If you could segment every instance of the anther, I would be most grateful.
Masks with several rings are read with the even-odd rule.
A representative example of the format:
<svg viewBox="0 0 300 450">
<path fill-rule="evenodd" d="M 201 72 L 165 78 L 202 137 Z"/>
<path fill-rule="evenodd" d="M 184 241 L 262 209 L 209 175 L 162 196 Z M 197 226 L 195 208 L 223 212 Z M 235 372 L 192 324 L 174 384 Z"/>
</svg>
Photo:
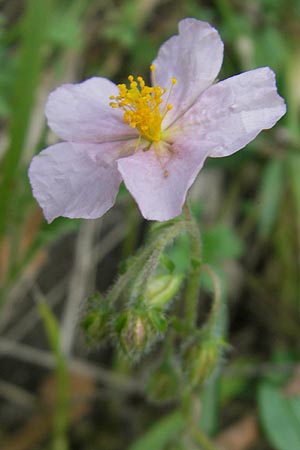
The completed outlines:
<svg viewBox="0 0 300 450">
<path fill-rule="evenodd" d="M 143 78 L 140 76 L 138 76 L 137 78 L 137 82 L 138 81 L 141 88 L 144 88 L 145 87 L 145 83 Z"/>
<path fill-rule="evenodd" d="M 112 108 L 121 108 L 124 113 L 123 120 L 132 128 L 136 128 L 139 132 L 139 141 L 143 138 L 151 142 L 159 142 L 161 138 L 161 125 L 166 113 L 172 109 L 172 105 L 168 103 L 174 85 L 178 81 L 174 78 L 171 79 L 171 89 L 163 88 L 156 85 L 155 74 L 155 67 L 153 63 L 150 67 L 153 83 L 152 87 L 146 86 L 143 77 L 139 76 L 135 78 L 132 74 L 128 76 L 129 86 L 123 83 L 118 85 L 119 91 L 118 95 L 109 97 L 112 101 L 109 103 Z M 162 103 L 165 105 L 163 111 L 159 110 Z M 162 97 L 168 91 L 167 97 L 164 101 Z"/>
<path fill-rule="evenodd" d="M 137 87 L 137 82 L 133 81 L 131 81 L 130 86 L 131 89 L 133 89 Z"/>
</svg>

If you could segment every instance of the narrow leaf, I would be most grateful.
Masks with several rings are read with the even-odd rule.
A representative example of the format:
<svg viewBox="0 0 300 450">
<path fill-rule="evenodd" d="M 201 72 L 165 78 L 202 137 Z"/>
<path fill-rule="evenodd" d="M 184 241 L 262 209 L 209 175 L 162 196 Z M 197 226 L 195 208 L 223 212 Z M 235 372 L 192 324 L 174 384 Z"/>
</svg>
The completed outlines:
<svg viewBox="0 0 300 450">
<path fill-rule="evenodd" d="M 258 224 L 259 233 L 263 237 L 268 237 L 275 223 L 277 217 L 283 185 L 283 173 L 282 162 L 278 160 L 271 160 L 266 167 L 262 177 L 259 195 Z"/>
<path fill-rule="evenodd" d="M 27 0 L 26 7 L 21 29 L 21 44 L 15 81 L 12 91 L 13 95 L 13 99 L 11 111 L 13 120 L 11 120 L 10 137 L 10 144 L 4 157 L 1 168 L 2 176 L 0 183 L 0 235 L 5 230 L 7 217 L 8 217 L 7 210 L 9 206 L 14 187 L 14 181 L 23 151 L 36 93 L 40 74 L 45 56 L 44 47 L 47 35 L 49 21 L 51 16 L 51 0 Z"/>
<path fill-rule="evenodd" d="M 296 398 L 292 399 L 284 396 L 277 387 L 272 386 L 271 384 L 263 383 L 260 387 L 258 394 L 258 402 L 261 422 L 267 437 L 275 450 L 291 450 L 300 448 L 300 399 Z"/>
</svg>

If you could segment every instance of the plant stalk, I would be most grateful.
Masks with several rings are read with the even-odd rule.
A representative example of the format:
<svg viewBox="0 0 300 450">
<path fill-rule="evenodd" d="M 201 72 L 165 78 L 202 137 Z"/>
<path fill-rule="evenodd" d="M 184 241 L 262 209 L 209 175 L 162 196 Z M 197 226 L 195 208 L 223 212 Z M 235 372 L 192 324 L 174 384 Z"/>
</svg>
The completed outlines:
<svg viewBox="0 0 300 450">
<path fill-rule="evenodd" d="M 184 216 L 188 225 L 187 230 L 189 232 L 191 245 L 191 258 L 192 262 L 191 267 L 191 272 L 187 283 L 185 295 L 185 316 L 187 327 L 191 329 L 195 326 L 197 318 L 197 310 L 199 287 L 199 282 L 201 270 L 201 242 L 199 229 L 197 224 L 191 212 L 190 205 L 187 199 L 183 209 Z"/>
</svg>

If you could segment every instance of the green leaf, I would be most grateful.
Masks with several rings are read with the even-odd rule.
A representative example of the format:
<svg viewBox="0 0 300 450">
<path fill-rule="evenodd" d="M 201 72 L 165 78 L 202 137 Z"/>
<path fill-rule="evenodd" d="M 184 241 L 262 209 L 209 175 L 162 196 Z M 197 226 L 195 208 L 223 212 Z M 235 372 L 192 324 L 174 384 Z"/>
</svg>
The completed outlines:
<svg viewBox="0 0 300 450">
<path fill-rule="evenodd" d="M 294 397 L 289 399 L 290 403 L 291 409 L 293 412 L 293 413 L 297 420 L 297 424 L 298 422 L 300 425 L 300 398 L 298 397 Z"/>
<path fill-rule="evenodd" d="M 176 411 L 156 422 L 140 439 L 139 439 L 130 446 L 127 450 L 162 450 L 164 446 L 180 432 L 184 428 L 185 420 L 180 411 Z"/>
<path fill-rule="evenodd" d="M 260 417 L 263 428 L 269 441 L 276 450 L 296 450 L 300 448 L 300 398 L 287 398 L 280 390 L 280 389 L 268 383 L 263 383 L 260 387 L 258 393 L 258 401 Z"/>
<path fill-rule="evenodd" d="M 271 160 L 267 165 L 263 174 L 262 177 L 259 195 L 258 225 L 259 232 L 261 236 L 265 237 L 269 236 L 271 232 L 277 217 L 284 180 L 282 162 L 278 160 Z"/>
<path fill-rule="evenodd" d="M 205 432 L 211 435 L 217 431 L 219 419 L 219 379 L 215 377 L 211 377 L 211 378 L 205 386 L 201 395 L 202 408 L 202 412 L 200 421 L 201 429 Z"/>
<path fill-rule="evenodd" d="M 300 171 L 300 157 L 298 154 L 294 155 L 290 154 L 287 161 L 288 163 L 288 178 L 290 181 L 291 188 L 293 196 L 295 212 L 296 216 L 298 229 L 298 233 L 300 234 L 300 179 L 299 175 Z"/>
<path fill-rule="evenodd" d="M 12 87 L 12 100 L 11 111 L 12 117 L 10 131 L 10 144 L 3 158 L 1 168 L 2 176 L 0 184 L 0 234 L 5 231 L 8 218 L 8 212 L 11 198 L 14 194 L 14 180 L 17 175 L 17 171 L 19 167 L 22 154 L 37 90 L 38 83 L 45 58 L 45 46 L 48 28 L 52 15 L 52 2 L 49 0 L 28 0 L 25 4 L 26 6 L 21 28 L 21 45 L 14 83 Z"/>
</svg>

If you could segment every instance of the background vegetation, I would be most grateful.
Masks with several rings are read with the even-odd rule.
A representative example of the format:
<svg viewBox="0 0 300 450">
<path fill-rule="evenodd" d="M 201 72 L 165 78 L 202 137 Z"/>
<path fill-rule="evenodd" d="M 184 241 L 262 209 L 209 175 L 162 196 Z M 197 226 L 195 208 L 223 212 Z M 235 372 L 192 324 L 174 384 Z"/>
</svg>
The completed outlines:
<svg viewBox="0 0 300 450">
<path fill-rule="evenodd" d="M 0 155 L 1 161 L 0 184 L 0 448 L 4 450 L 70 449 L 91 450 L 227 449 L 232 450 L 300 450 L 299 320 L 300 316 L 300 63 L 300 1 L 256 0 L 249 2 L 241 0 L 114 0 L 1 0 L 0 5 Z M 194 414 L 210 441 L 187 435 L 187 420 L 182 414 L 174 397 L 164 398 L 164 373 L 159 373 L 154 386 L 151 378 L 159 352 L 157 348 L 134 366 L 117 357 L 113 344 L 89 348 L 79 325 L 74 327 L 83 314 L 88 296 L 98 290 L 103 293 L 115 278 L 121 261 L 132 254 L 145 238 L 149 225 L 141 220 L 140 213 L 125 189 L 121 189 L 116 207 L 99 220 L 91 221 L 59 219 L 47 226 L 32 195 L 27 176 L 28 165 L 33 155 L 56 140 L 46 126 L 43 110 L 48 93 L 63 82 L 75 82 L 98 74 L 122 83 L 130 72 L 148 77 L 148 68 L 162 42 L 176 32 L 178 20 L 188 16 L 208 21 L 218 29 L 225 43 L 225 58 L 220 79 L 260 66 L 269 66 L 276 71 L 279 93 L 287 100 L 288 113 L 273 130 L 264 132 L 248 147 L 232 157 L 208 161 L 192 191 L 192 206 L 199 221 L 203 242 L 203 259 L 221 280 L 223 303 L 226 307 L 226 318 L 220 326 L 230 345 L 217 372 L 203 388 Z M 167 252 L 177 272 L 186 272 L 190 248 L 184 235 Z M 199 316 L 205 316 L 210 300 L 211 284 L 203 276 Z"/>
</svg>

